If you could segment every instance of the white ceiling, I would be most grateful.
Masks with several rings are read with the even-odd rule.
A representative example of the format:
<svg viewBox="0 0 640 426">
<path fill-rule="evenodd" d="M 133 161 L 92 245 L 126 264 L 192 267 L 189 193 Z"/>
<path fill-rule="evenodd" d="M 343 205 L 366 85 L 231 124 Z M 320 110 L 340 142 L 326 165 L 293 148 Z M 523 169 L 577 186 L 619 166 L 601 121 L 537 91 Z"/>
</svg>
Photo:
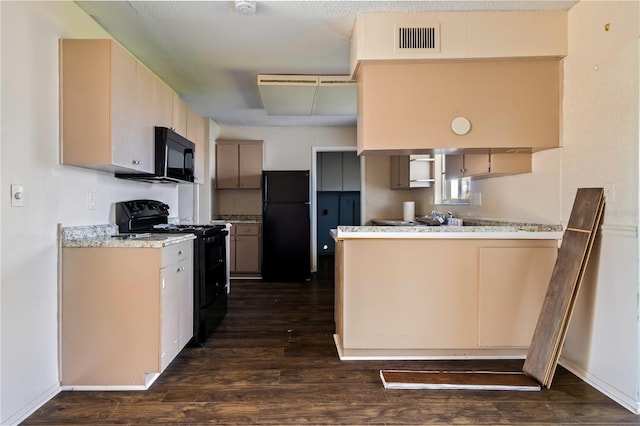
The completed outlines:
<svg viewBox="0 0 640 426">
<path fill-rule="evenodd" d="M 268 116 L 264 110 L 256 83 L 258 74 L 342 75 L 349 74 L 350 36 L 358 13 L 395 12 L 505 10 L 568 10 L 577 1 L 543 0 L 489 1 L 478 0 L 458 1 L 425 1 L 258 1 L 255 15 L 244 15 L 237 12 L 233 1 L 77 1 L 78 5 L 90 15 L 115 38 L 167 83 L 196 111 L 222 125 L 253 126 L 316 126 L 355 125 L 355 116 L 335 115 L 317 116 Z"/>
</svg>

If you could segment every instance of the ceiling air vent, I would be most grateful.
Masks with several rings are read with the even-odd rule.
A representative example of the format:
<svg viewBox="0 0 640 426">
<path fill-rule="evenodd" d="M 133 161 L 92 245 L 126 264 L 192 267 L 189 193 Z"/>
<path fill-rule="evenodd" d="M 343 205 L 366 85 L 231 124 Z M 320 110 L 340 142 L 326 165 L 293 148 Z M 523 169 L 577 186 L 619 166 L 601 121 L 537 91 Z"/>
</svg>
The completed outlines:
<svg viewBox="0 0 640 426">
<path fill-rule="evenodd" d="M 395 35 L 396 39 L 395 48 L 396 53 L 424 53 L 428 52 L 435 53 L 440 53 L 440 27 L 438 23 L 437 25 L 419 26 L 396 25 L 395 30 Z"/>
</svg>

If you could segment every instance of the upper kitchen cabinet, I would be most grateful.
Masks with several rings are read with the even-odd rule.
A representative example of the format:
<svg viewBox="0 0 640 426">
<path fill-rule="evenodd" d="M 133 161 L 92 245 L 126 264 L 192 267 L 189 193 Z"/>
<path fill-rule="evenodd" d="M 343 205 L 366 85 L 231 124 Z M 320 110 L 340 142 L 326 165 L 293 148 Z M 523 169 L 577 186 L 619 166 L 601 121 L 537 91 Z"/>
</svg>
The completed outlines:
<svg viewBox="0 0 640 426">
<path fill-rule="evenodd" d="M 260 189 L 263 163 L 263 141 L 226 141 L 218 140 L 216 144 L 216 189 Z"/>
<path fill-rule="evenodd" d="M 433 170 L 434 164 L 434 156 L 425 154 L 422 155 L 391 156 L 391 170 L 390 174 L 391 180 L 391 189 L 406 189 L 430 187 L 435 182 Z"/>
<path fill-rule="evenodd" d="M 204 183 L 205 151 L 205 120 L 191 108 L 187 106 L 186 123 L 186 138 L 195 144 L 195 183 Z"/>
<path fill-rule="evenodd" d="M 361 187 L 360 178 L 360 158 L 356 155 L 355 151 L 348 151 L 346 152 L 322 152 L 318 153 L 318 161 L 317 168 L 318 172 L 317 183 L 317 191 L 360 191 Z"/>
<path fill-rule="evenodd" d="M 188 105 L 182 100 L 177 93 L 173 93 L 172 100 L 172 126 L 169 126 L 177 133 L 187 138 Z"/>
<path fill-rule="evenodd" d="M 358 154 L 372 154 L 416 153 L 436 149 L 485 148 L 530 148 L 545 149 L 559 146 L 562 67 L 558 58 L 514 59 L 418 62 L 364 62 L 360 64 L 358 74 L 358 122 L 357 136 Z"/>
<path fill-rule="evenodd" d="M 154 78 L 153 81 L 154 86 L 153 99 L 154 99 L 152 107 L 153 111 L 153 123 L 157 126 L 169 128 L 173 128 L 173 98 L 174 94 L 173 90 L 158 78 Z"/>
<path fill-rule="evenodd" d="M 154 139 L 150 135 L 150 124 L 147 110 L 153 101 L 153 76 L 132 56 L 112 40 L 74 40 L 61 40 L 60 46 L 61 64 L 61 95 L 62 163 L 116 172 L 153 172 L 153 153 Z"/>
<path fill-rule="evenodd" d="M 465 177 L 470 177 L 476 179 L 526 173 L 532 172 L 532 158 L 531 153 L 527 152 L 516 153 L 508 152 L 498 152 L 496 153 L 470 153 L 451 155 L 445 156 L 445 179 L 455 179 Z"/>
</svg>

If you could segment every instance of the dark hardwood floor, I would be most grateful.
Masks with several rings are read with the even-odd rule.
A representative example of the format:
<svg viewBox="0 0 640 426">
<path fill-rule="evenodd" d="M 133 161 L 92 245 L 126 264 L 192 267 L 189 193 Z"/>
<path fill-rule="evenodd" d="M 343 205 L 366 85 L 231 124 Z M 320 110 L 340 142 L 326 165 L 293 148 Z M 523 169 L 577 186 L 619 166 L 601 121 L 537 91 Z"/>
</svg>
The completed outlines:
<svg viewBox="0 0 640 426">
<path fill-rule="evenodd" d="M 333 344 L 333 286 L 330 264 L 310 283 L 271 283 L 255 281 L 233 281 L 228 315 L 203 348 L 186 347 L 148 391 L 116 392 L 62 392 L 28 418 L 24 424 L 276 424 L 514 424 L 640 424 L 640 418 L 609 399 L 559 366 L 551 389 L 538 392 L 419 390 L 384 390 L 379 377 L 379 369 L 471 369 L 520 371 L 523 360 L 484 361 L 340 361 Z"/>
</svg>

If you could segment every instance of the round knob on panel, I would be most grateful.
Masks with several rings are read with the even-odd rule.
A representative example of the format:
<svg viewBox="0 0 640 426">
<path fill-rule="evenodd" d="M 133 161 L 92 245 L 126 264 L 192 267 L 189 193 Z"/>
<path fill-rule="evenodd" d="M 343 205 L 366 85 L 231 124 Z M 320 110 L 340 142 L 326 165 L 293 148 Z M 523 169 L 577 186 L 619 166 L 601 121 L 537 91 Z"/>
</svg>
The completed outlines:
<svg viewBox="0 0 640 426">
<path fill-rule="evenodd" d="M 14 194 L 14 198 L 17 200 L 21 200 L 23 197 L 23 193 L 21 192 L 17 192 Z"/>
<path fill-rule="evenodd" d="M 451 128 L 454 133 L 458 135 L 464 135 L 469 132 L 471 128 L 471 124 L 469 120 L 465 117 L 460 116 L 453 119 L 451 123 Z"/>
</svg>

